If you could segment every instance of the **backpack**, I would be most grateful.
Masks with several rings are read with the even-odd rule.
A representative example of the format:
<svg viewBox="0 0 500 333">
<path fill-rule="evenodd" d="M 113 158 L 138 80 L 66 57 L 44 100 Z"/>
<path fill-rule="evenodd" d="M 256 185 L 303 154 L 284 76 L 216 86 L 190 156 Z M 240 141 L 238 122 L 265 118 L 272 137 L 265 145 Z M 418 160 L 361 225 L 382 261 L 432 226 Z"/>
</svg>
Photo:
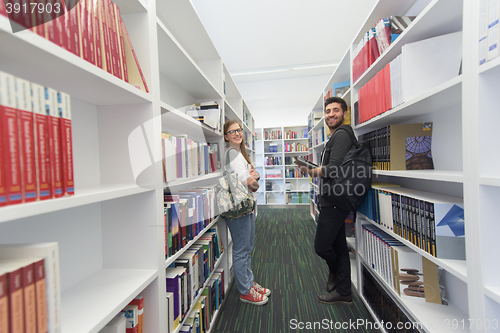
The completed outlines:
<svg viewBox="0 0 500 333">
<path fill-rule="evenodd" d="M 335 178 L 323 178 L 321 192 L 323 196 L 333 203 L 336 207 L 345 211 L 356 211 L 361 204 L 365 196 L 371 187 L 372 179 L 372 159 L 369 149 L 360 145 L 359 144 L 352 133 L 343 127 L 339 127 L 337 130 L 343 130 L 347 131 L 350 137 L 352 145 L 351 150 L 347 153 L 342 161 Z M 327 144 L 329 148 L 333 143 L 333 137 Z"/>
</svg>

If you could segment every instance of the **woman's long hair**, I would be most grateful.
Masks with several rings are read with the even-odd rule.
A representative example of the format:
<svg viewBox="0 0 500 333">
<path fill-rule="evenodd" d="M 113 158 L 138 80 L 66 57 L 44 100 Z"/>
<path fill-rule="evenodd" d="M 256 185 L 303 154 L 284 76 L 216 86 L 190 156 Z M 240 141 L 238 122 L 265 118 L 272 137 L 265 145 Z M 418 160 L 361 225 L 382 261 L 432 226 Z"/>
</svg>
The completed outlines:
<svg viewBox="0 0 500 333">
<path fill-rule="evenodd" d="M 246 151 L 245 142 L 245 138 L 243 134 L 242 136 L 242 140 L 240 144 L 240 149 L 241 153 L 247 162 L 251 165 L 252 165 L 252 163 Z M 223 130 L 225 136 L 226 134 L 227 136 L 229 127 L 233 125 L 234 124 L 238 124 L 241 130 L 242 128 L 241 124 L 238 121 L 234 120 L 229 120 L 224 123 Z M 228 142 L 225 138 L 224 139 L 225 142 Z"/>
</svg>

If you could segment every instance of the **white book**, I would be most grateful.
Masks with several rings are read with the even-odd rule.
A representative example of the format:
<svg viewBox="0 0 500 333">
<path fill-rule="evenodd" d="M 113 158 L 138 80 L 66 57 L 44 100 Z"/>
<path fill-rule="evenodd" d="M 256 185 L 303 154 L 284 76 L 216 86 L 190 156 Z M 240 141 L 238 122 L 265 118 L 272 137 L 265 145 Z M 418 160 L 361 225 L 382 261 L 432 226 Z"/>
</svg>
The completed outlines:
<svg viewBox="0 0 500 333">
<path fill-rule="evenodd" d="M 191 302 L 195 299 L 198 293 L 199 287 L 200 289 L 199 282 L 199 276 L 198 274 L 199 266 L 197 261 L 198 257 L 197 253 L 193 253 L 192 251 L 184 253 L 182 255 L 177 258 L 181 259 L 188 260 L 190 268 L 190 273 L 191 279 L 190 277 L 191 285 Z"/>
<path fill-rule="evenodd" d="M 499 49 L 500 23 L 499 24 L 500 17 L 500 0 L 489 0 L 488 17 L 488 36 L 487 49 L 486 62 L 498 56 L 499 54 Z"/>
<path fill-rule="evenodd" d="M 99 333 L 126 333 L 126 319 L 123 312 L 121 312 L 121 313 L 114 317 L 104 328 L 99 331 Z"/>
<path fill-rule="evenodd" d="M 174 304 L 174 296 L 172 292 L 166 292 L 167 310 L 167 332 L 169 333 L 173 333 L 174 331 L 174 308 L 173 310 Z"/>
<path fill-rule="evenodd" d="M 122 311 L 125 317 L 126 329 L 133 329 L 136 331 L 138 328 L 138 321 L 139 321 L 138 317 L 139 313 L 138 306 L 136 305 L 132 305 L 128 304 Z"/>
<path fill-rule="evenodd" d="M 61 290 L 60 269 L 58 243 L 54 242 L 50 243 L 20 244 L 0 244 L 0 259 L 12 259 L 32 257 L 39 257 L 44 259 L 46 280 L 47 286 L 46 290 L 47 296 L 47 308 L 49 333 L 61 333 Z"/>
</svg>

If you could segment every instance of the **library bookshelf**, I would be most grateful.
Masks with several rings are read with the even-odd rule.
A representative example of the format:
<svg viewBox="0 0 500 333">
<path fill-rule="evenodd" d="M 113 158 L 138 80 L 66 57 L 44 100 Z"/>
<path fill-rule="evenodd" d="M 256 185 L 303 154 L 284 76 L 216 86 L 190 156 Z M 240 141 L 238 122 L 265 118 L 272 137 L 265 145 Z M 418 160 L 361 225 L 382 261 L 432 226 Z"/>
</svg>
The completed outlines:
<svg viewBox="0 0 500 333">
<path fill-rule="evenodd" d="M 308 182 L 309 178 L 299 174 L 298 169 L 293 162 L 293 156 L 308 156 L 307 144 L 308 140 L 306 133 L 307 129 L 305 126 L 289 126 L 285 127 L 261 128 L 256 129 L 257 140 L 256 143 L 256 167 L 261 177 L 259 182 L 260 188 L 257 193 L 258 205 L 309 205 L 308 193 L 309 191 Z"/>
<path fill-rule="evenodd" d="M 71 95 L 75 190 L 74 196 L 9 206 L 0 208 L 0 244 L 58 242 L 59 248 L 62 301 L 61 310 L 63 332 L 98 332 L 136 296 L 144 295 L 144 331 L 167 333 L 165 269 L 175 258 L 165 258 L 164 207 L 164 192 L 167 187 L 172 191 L 216 184 L 222 172 L 179 179 L 168 183 L 163 182 L 161 133 L 165 131 L 177 135 L 186 135 L 194 141 L 218 143 L 223 150 L 223 134 L 186 116 L 182 109 L 191 104 L 215 101 L 221 108 L 221 123 L 227 118 L 239 120 L 250 135 L 251 159 L 256 159 L 251 147 L 255 141 L 253 118 L 190 1 L 116 0 L 149 89 L 149 93 L 140 90 L 30 31 L 13 33 L 8 19 L 0 14 L 0 42 L 4 47 L 0 48 L 0 70 L 30 81 Z M 231 241 L 223 219 L 215 218 L 225 251 L 216 265 L 226 271 L 225 290 L 229 287 L 231 276 Z M 138 138 L 130 135 L 138 128 L 143 136 Z"/>
<path fill-rule="evenodd" d="M 443 0 L 405 1 L 379 0 L 375 5 L 338 66 L 325 89 L 312 109 L 312 113 L 323 110 L 323 97 L 333 84 L 351 79 L 351 86 L 344 96 L 353 111 L 353 128 L 358 136 L 387 125 L 432 122 L 434 129 L 432 142 L 433 170 L 374 170 L 374 181 L 394 183 L 407 188 L 434 193 L 455 196 L 463 199 L 465 228 L 465 260 L 437 259 L 394 233 L 390 234 L 410 249 L 444 269 L 444 281 L 448 297 L 449 306 L 424 303 L 407 296 L 401 297 L 394 290 L 366 261 L 367 251 L 363 246 L 361 234 L 362 225 L 368 224 L 380 228 L 378 224 L 358 212 L 356 220 L 356 238 L 349 240 L 350 247 L 354 249 L 356 254 L 351 260 L 353 284 L 371 313 L 375 315 L 376 309 L 366 299 L 363 288 L 367 271 L 411 321 L 425 324 L 418 330 L 426 332 L 458 331 L 471 332 L 488 332 L 497 330 L 500 310 L 499 283 L 495 277 L 500 273 L 494 253 L 498 252 L 498 243 L 496 235 L 500 230 L 495 220 L 498 212 L 497 203 L 500 197 L 499 157 L 488 148 L 495 139 L 495 124 L 499 117 L 495 109 L 500 99 L 493 87 L 498 86 L 500 78 L 500 59 L 496 58 L 480 65 L 479 54 L 480 2 L 471 0 L 455 1 Z M 357 123 L 354 111 L 359 101 L 359 91 L 388 64 L 405 51 L 406 45 L 458 32 L 461 33 L 461 72 L 457 69 L 455 76 L 433 85 L 399 105 L 361 123 Z M 381 17 L 394 16 L 417 16 L 402 34 L 354 82 L 351 70 L 358 44 L 366 32 L 376 24 Z M 320 143 L 313 145 L 312 151 L 323 150 Z M 314 219 L 316 207 L 311 203 L 311 212 Z M 416 75 L 413 80 L 426 80 Z M 311 183 L 312 192 L 317 187 Z"/>
</svg>

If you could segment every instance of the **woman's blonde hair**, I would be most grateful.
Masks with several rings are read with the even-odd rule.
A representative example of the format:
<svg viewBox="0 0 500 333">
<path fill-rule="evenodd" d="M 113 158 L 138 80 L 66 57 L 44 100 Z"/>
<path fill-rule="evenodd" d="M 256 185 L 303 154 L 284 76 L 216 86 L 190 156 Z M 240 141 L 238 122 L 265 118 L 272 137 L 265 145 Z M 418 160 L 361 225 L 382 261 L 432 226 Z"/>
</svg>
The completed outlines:
<svg viewBox="0 0 500 333">
<path fill-rule="evenodd" d="M 241 123 L 235 120 L 227 120 L 224 124 L 223 128 L 224 136 L 228 134 L 228 131 L 230 127 L 234 124 L 238 124 L 241 130 L 242 128 Z M 245 138 L 246 137 L 242 136 L 242 140 L 240 144 L 240 147 L 241 153 L 247 162 L 251 165 L 253 165 L 252 164 L 248 155 L 246 151 L 245 142 Z M 225 136 L 223 141 L 228 142 L 225 138 Z"/>
</svg>

